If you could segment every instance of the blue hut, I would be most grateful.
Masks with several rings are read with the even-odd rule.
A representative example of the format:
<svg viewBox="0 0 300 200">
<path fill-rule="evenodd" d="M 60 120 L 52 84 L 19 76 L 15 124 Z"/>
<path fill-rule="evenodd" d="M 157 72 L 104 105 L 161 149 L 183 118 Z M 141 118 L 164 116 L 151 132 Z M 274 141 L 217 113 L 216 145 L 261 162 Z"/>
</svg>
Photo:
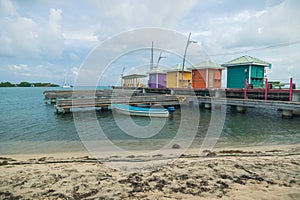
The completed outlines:
<svg viewBox="0 0 300 200">
<path fill-rule="evenodd" d="M 221 65 L 222 67 L 226 67 L 227 69 L 227 88 L 244 88 L 245 81 L 247 78 L 248 84 L 249 84 L 253 86 L 255 88 L 263 87 L 264 83 L 265 73 L 265 67 L 267 67 L 271 68 L 271 64 L 265 61 L 249 56 L 244 56 L 237 58 L 227 62 Z"/>
</svg>

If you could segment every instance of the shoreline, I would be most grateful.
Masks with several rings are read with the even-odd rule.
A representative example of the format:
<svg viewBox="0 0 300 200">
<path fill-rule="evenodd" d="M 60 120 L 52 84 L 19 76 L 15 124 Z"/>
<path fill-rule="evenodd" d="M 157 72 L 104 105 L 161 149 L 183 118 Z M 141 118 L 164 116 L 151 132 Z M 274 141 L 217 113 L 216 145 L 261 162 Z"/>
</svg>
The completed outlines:
<svg viewBox="0 0 300 200">
<path fill-rule="evenodd" d="M 174 159 L 176 149 L 171 149 L 160 154 L 144 157 L 139 154 L 125 155 L 108 153 L 97 159 L 93 158 L 88 152 L 41 154 L 35 154 L 1 155 L 0 162 L 1 172 L 0 195 L 2 199 L 8 198 L 71 199 L 82 198 L 97 199 L 101 198 L 110 199 L 203 199 L 300 199 L 300 144 L 295 145 L 277 145 L 246 147 L 234 147 L 216 148 L 211 151 L 206 151 L 207 155 L 199 158 L 198 149 L 188 149 L 185 153 Z M 146 164 L 148 170 L 129 170 L 130 163 L 134 166 Z M 156 162 L 164 165 L 155 167 Z"/>
<path fill-rule="evenodd" d="M 66 158 L 80 156 L 92 156 L 92 154 L 82 146 L 76 150 L 66 151 L 67 149 L 63 151 L 48 152 L 20 153 L 0 153 L 0 157 L 11 157 L 19 159 L 24 159 L 33 158 L 41 156 L 45 156 L 59 158 Z M 266 144 L 262 145 L 232 145 L 220 146 L 214 147 L 211 151 L 233 150 L 248 151 L 270 151 L 278 149 L 283 150 L 291 150 L 289 149 L 300 147 L 300 144 L 269 144 L 265 145 Z M 201 147 L 195 147 L 191 147 L 186 149 L 183 153 L 198 155 Z M 104 150 L 105 155 L 101 156 L 102 158 L 104 157 L 111 156 L 120 155 L 120 152 L 116 152 L 111 150 Z M 153 152 L 157 150 L 133 150 L 131 151 L 125 151 L 128 152 L 138 154 L 144 154 L 142 153 Z M 160 150 L 165 154 L 172 154 L 172 152 L 176 152 L 182 149 L 174 149 L 170 148 L 168 149 Z M 96 153 L 94 154 L 100 155 L 100 153 Z"/>
</svg>

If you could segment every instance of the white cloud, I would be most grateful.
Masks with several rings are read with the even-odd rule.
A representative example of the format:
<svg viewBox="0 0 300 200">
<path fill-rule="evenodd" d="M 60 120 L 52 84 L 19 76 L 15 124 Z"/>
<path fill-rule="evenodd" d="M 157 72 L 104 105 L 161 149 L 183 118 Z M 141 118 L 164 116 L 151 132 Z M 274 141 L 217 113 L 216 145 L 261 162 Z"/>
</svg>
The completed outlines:
<svg viewBox="0 0 300 200">
<path fill-rule="evenodd" d="M 24 71 L 29 70 L 28 65 L 26 64 L 21 64 L 19 65 L 12 65 L 8 67 L 12 70 L 14 70 L 21 71 L 19 70 L 23 71 L 26 70 Z"/>
<path fill-rule="evenodd" d="M 12 19 L 3 20 L 5 21 L 0 21 L 0 27 L 7 27 L 1 30 L 0 40 L 2 45 L 0 45 L 0 50 L 1 54 L 7 56 L 11 56 L 15 55 L 22 56 L 36 57 L 36 55 L 40 53 L 40 49 L 38 47 L 37 39 L 38 29 L 37 24 L 31 19 L 23 17 L 20 17 L 14 20 Z"/>
<path fill-rule="evenodd" d="M 95 34 L 93 30 L 70 31 L 66 30 L 63 33 L 63 37 L 65 38 L 65 42 L 64 43 L 66 46 L 67 47 L 75 49 L 78 48 L 90 48 L 90 49 L 94 47 L 98 44 L 99 44 L 98 38 Z"/>
<path fill-rule="evenodd" d="M 47 58 L 47 56 L 55 58 L 60 58 L 65 47 L 64 42 L 65 41 L 61 28 L 62 10 L 58 9 L 51 8 L 50 11 L 48 25 L 40 31 L 40 37 L 39 35 L 40 41 L 40 45 L 43 50 L 43 55 L 44 53 Z"/>
<path fill-rule="evenodd" d="M 27 17 L 21 16 L 16 9 L 13 3 L 9 1 L 2 1 L 1 5 L 2 5 L 1 11 L 7 13 L 6 17 L 0 21 L 0 26 L 5 28 L 0 29 L 0 56 L 11 56 L 32 59 L 32 58 L 37 59 L 42 55 L 45 57 L 60 57 L 64 49 L 64 37 L 63 37 L 60 23 L 62 18 L 62 11 L 59 9 L 50 9 L 49 14 L 48 24 L 45 26 L 42 24 L 37 23 L 34 19 Z"/>
<path fill-rule="evenodd" d="M 56 9 L 52 8 L 50 9 L 49 22 L 49 27 L 51 31 L 56 32 L 60 32 L 61 29 L 60 22 L 62 18 L 62 10 L 60 9 Z"/>
<path fill-rule="evenodd" d="M 70 59 L 73 61 L 80 61 L 80 58 L 76 53 L 72 52 L 69 54 Z"/>
<path fill-rule="evenodd" d="M 230 15 L 226 15 L 218 18 L 212 19 L 212 23 L 221 24 L 238 24 L 246 22 L 253 19 L 253 18 L 257 18 L 264 14 L 266 12 L 265 10 L 259 11 L 253 11 L 246 10 Z"/>
<path fill-rule="evenodd" d="M 17 14 L 16 10 L 12 2 L 7 0 L 0 0 L 0 16 L 13 16 Z"/>
<path fill-rule="evenodd" d="M 246 46 L 250 46 L 269 45 L 282 43 L 294 41 L 300 39 L 300 24 L 298 20 L 291 20 L 294 19 L 300 19 L 299 5 L 299 1 L 295 1 L 289 0 L 290 1 L 285 1 L 280 4 L 273 7 L 269 7 L 266 11 L 261 12 L 261 14 L 257 15 L 253 18 L 248 18 L 250 19 L 247 23 L 240 26 L 238 30 L 234 31 L 230 28 L 224 32 L 231 32 L 231 34 L 227 34 L 224 40 L 226 47 Z"/>
<path fill-rule="evenodd" d="M 5 65 L 1 66 L 0 71 L 0 79 L 1 81 L 6 80 L 15 83 L 17 83 L 21 81 L 38 82 L 46 82 L 50 81 L 54 83 L 61 84 L 63 83 L 64 79 L 68 78 L 67 79 L 67 81 L 73 82 L 72 77 L 74 77 L 72 73 L 77 71 L 76 67 L 71 70 L 69 70 L 66 66 L 54 65 L 50 63 L 46 63 L 42 64 L 34 65 L 21 64 Z"/>
<path fill-rule="evenodd" d="M 169 0 L 163 1 L 157 0 L 151 1 L 92 1 L 92 9 L 95 9 L 98 14 L 99 18 L 102 19 L 99 27 L 97 33 L 100 42 L 112 35 L 118 34 L 121 32 L 141 27 L 155 27 L 174 28 L 178 21 L 184 17 L 190 10 L 197 1 L 191 0 L 187 1 L 175 0 Z"/>
<path fill-rule="evenodd" d="M 79 74 L 79 68 L 73 67 L 72 69 L 72 73 L 76 78 Z"/>
</svg>

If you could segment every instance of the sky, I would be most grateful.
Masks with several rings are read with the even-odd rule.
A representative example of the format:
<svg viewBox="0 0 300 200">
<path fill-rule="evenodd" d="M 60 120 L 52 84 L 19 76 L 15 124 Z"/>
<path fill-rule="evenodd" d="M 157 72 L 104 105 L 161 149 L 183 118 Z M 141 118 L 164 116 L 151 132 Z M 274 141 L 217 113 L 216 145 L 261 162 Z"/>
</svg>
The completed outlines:
<svg viewBox="0 0 300 200">
<path fill-rule="evenodd" d="M 22 81 L 37 82 L 47 82 L 62 84 L 66 81 L 72 84 L 79 83 L 85 85 L 95 84 L 106 85 L 117 85 L 120 81 L 120 75 L 124 70 L 124 74 L 137 73 L 145 73 L 149 70 L 151 42 L 154 42 L 154 65 L 156 65 L 160 52 L 167 58 L 160 59 L 159 66 L 166 68 L 182 63 L 185 48 L 189 33 L 191 33 L 190 40 L 198 42 L 189 44 L 186 55 L 187 65 L 193 65 L 208 59 L 214 62 L 221 64 L 244 55 L 252 56 L 268 62 L 272 64 L 272 68 L 267 70 L 268 80 L 288 83 L 291 76 L 299 87 L 300 85 L 300 0 L 255 0 L 249 1 L 227 0 L 128 0 L 77 0 L 73 1 L 67 0 L 30 0 L 26 1 L 18 0 L 0 0 L 0 82 L 9 81 L 13 83 L 18 83 Z"/>
</svg>

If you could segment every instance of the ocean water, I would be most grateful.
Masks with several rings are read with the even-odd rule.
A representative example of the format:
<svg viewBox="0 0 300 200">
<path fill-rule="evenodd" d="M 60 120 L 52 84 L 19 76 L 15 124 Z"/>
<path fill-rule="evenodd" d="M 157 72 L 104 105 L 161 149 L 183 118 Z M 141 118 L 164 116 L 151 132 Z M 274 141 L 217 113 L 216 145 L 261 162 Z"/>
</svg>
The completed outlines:
<svg viewBox="0 0 300 200">
<path fill-rule="evenodd" d="M 212 115 L 211 111 L 207 110 L 200 110 L 200 122 L 195 124 L 191 118 L 186 119 L 182 114 L 183 110 L 177 108 L 174 114 L 173 118 L 167 119 L 152 120 L 146 117 L 130 117 L 116 114 L 112 111 L 93 111 L 79 110 L 73 117 L 73 114 L 57 115 L 53 106 L 45 103 L 43 92 L 50 89 L 56 90 L 60 88 L 0 88 L 0 154 L 29 153 L 67 152 L 84 151 L 85 147 L 83 141 L 98 141 L 102 145 L 114 145 L 126 150 L 139 149 L 158 149 L 167 144 L 183 132 L 192 132 L 196 135 L 191 136 L 184 134 L 179 137 L 178 141 L 183 143 L 188 140 L 196 147 L 200 147 L 209 129 Z M 245 114 L 237 113 L 227 106 L 224 124 L 222 124 L 220 135 L 218 138 L 217 146 L 248 146 L 282 144 L 300 144 L 300 117 L 295 117 L 292 119 L 281 119 L 281 113 L 276 110 L 249 108 Z M 156 122 L 160 128 L 155 132 L 151 132 L 151 126 L 155 127 Z M 182 108 L 190 112 L 196 112 L 197 109 L 188 107 Z M 131 125 L 132 123 L 137 125 L 137 128 Z M 181 124 L 186 124 L 182 130 Z"/>
</svg>

